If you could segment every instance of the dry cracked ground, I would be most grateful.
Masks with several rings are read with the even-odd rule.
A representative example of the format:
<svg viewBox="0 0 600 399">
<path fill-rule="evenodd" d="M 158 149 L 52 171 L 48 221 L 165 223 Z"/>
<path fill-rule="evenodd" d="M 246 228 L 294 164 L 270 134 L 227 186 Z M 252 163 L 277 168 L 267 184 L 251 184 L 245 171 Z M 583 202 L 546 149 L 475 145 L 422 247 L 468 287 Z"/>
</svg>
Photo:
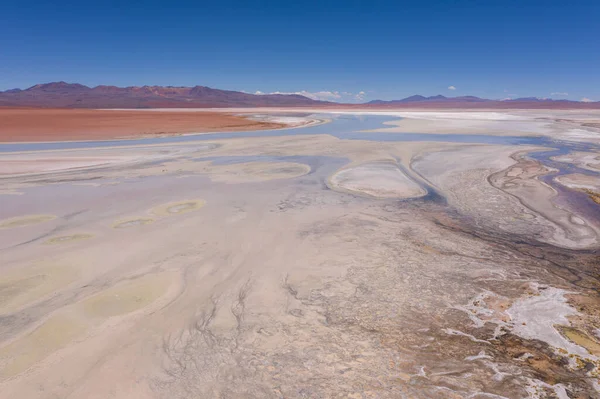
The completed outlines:
<svg viewBox="0 0 600 399">
<path fill-rule="evenodd" d="M 518 130 L 515 135 L 537 135 L 586 143 L 587 147 L 554 155 L 546 164 L 532 155 L 548 149 L 532 144 L 451 142 L 443 139 L 402 141 L 351 140 L 322 134 L 230 138 L 119 147 L 0 153 L 0 398 L 542 398 L 600 398 L 599 206 L 594 199 L 600 185 L 600 132 L 583 125 L 599 115 L 500 115 L 453 117 L 450 125 L 428 112 L 425 119 L 406 117 L 397 125 L 421 126 L 431 135 L 437 122 L 444 133 L 499 134 L 503 123 Z"/>
</svg>

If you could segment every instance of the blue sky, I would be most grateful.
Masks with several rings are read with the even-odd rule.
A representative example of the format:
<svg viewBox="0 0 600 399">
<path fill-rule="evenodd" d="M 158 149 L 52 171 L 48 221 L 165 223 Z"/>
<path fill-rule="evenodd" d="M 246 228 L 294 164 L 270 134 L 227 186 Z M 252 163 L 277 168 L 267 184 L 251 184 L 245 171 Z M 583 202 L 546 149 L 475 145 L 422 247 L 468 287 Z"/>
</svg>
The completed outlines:
<svg viewBox="0 0 600 399">
<path fill-rule="evenodd" d="M 579 100 L 585 98 L 600 100 L 600 0 L 544 1 L 511 0 L 369 1 L 344 0 L 334 1 L 155 1 L 56 1 L 7 0 L 0 5 L 0 90 L 60 80 L 91 85 L 200 85 L 251 92 L 305 92 L 315 96 L 340 101 L 402 98 L 414 94 L 475 95 L 490 98 L 534 96 Z"/>
</svg>

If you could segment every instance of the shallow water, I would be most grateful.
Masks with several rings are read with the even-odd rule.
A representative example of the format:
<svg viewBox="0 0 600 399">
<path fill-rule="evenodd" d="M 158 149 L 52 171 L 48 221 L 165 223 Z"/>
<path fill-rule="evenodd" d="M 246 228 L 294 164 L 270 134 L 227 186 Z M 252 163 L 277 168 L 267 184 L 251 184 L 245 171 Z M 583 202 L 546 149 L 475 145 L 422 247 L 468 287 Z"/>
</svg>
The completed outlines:
<svg viewBox="0 0 600 399">
<path fill-rule="evenodd" d="M 389 142 L 415 141 L 502 145 L 533 145 L 551 148 L 550 150 L 531 152 L 528 156 L 558 171 L 541 177 L 542 181 L 551 186 L 559 193 L 563 202 L 582 210 L 586 214 L 594 219 L 600 218 L 597 214 L 597 207 L 586 194 L 572 190 L 554 182 L 556 176 L 572 173 L 578 173 L 598 176 L 595 172 L 566 163 L 561 163 L 550 158 L 574 151 L 600 151 L 600 145 L 551 139 L 543 136 L 499 136 L 480 134 L 440 134 L 364 132 L 383 127 L 385 122 L 402 119 L 398 117 L 371 115 L 348 115 L 312 114 L 315 119 L 330 119 L 331 122 L 307 127 L 241 132 L 230 132 L 125 140 L 34 143 L 16 143 L 0 144 L 0 153 L 8 153 L 12 152 L 134 146 L 183 143 L 235 138 L 272 137 L 314 135 L 329 135 L 345 140 L 359 140 Z M 280 161 L 296 162 L 310 165 L 313 174 L 321 165 L 330 164 L 332 160 L 328 157 L 301 156 L 283 157 L 254 156 L 242 157 L 204 157 L 195 159 L 201 161 L 209 160 L 219 164 L 259 161 L 271 162 Z M 431 201 L 441 199 L 432 187 L 425 187 L 429 194 L 424 198 Z M 348 160 L 336 159 L 331 166 L 340 167 Z"/>
<path fill-rule="evenodd" d="M 50 142 L 42 143 L 12 143 L 0 144 L 0 152 L 9 152 L 51 150 L 130 146 L 181 143 L 236 138 L 273 137 L 328 134 L 341 139 L 391 142 L 408 141 L 448 142 L 508 145 L 534 145 L 564 148 L 567 152 L 573 150 L 584 151 L 592 149 L 600 150 L 600 146 L 576 142 L 553 140 L 547 137 L 515 136 L 499 136 L 480 134 L 444 134 L 402 133 L 368 132 L 363 131 L 385 127 L 384 122 L 402 119 L 397 117 L 370 115 L 338 115 L 333 117 L 326 114 L 316 114 L 312 116 L 319 119 L 330 118 L 332 122 L 323 124 L 305 127 L 274 130 L 263 130 L 243 132 L 227 132 L 138 139 L 127 140 L 95 141 Z"/>
<path fill-rule="evenodd" d="M 586 143 L 553 140 L 547 137 L 513 136 L 501 136 L 469 134 L 436 134 L 367 132 L 363 131 L 385 127 L 384 122 L 402 119 L 397 117 L 370 115 L 339 115 L 333 116 L 329 114 L 314 114 L 313 118 L 322 119 L 329 118 L 332 122 L 323 124 L 305 127 L 274 130 L 263 130 L 243 132 L 227 132 L 125 140 L 98 141 L 49 142 L 45 143 L 14 143 L 0 144 L 0 152 L 9 152 L 72 149 L 165 144 L 216 140 L 221 139 L 261 137 L 273 137 L 327 134 L 342 139 L 390 142 L 413 141 L 444 142 L 489 144 L 504 145 L 534 145 L 564 148 L 566 152 L 574 150 L 583 151 L 593 149 L 600 150 L 600 146 Z"/>
<path fill-rule="evenodd" d="M 88 148 L 113 147 L 162 144 L 216 140 L 218 139 L 289 136 L 329 134 L 341 138 L 345 134 L 352 133 L 360 130 L 380 128 L 383 122 L 391 120 L 397 120 L 398 118 L 375 116 L 360 116 L 344 115 L 337 116 L 329 123 L 297 128 L 289 128 L 274 130 L 262 130 L 242 132 L 226 132 L 164 137 L 124 140 L 92 141 L 55 142 L 39 143 L 18 143 L 0 144 L 0 152 L 36 151 L 45 150 L 75 149 Z M 331 115 L 319 115 L 314 116 L 321 119 L 331 118 Z"/>
</svg>

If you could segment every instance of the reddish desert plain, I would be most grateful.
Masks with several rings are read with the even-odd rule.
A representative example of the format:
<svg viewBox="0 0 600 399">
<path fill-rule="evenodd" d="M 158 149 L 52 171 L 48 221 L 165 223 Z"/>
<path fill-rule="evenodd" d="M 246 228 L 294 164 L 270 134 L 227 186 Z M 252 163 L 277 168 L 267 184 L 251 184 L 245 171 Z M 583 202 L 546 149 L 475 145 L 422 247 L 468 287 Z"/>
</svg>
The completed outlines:
<svg viewBox="0 0 600 399">
<path fill-rule="evenodd" d="M 252 120 L 236 115 L 220 112 L 172 111 L 164 112 L 159 111 L 147 112 L 140 110 L 117 110 L 22 108 L 0 108 L 0 142 L 62 141 L 67 140 L 100 140 L 152 135 L 163 135 L 208 132 L 254 130 L 281 128 L 284 124 Z"/>
</svg>

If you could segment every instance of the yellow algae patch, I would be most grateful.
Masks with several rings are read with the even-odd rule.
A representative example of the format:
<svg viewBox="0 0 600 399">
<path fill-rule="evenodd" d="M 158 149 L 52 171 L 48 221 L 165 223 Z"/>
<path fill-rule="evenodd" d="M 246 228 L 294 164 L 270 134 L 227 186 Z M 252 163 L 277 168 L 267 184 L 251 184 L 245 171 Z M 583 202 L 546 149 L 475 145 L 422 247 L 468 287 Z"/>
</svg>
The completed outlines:
<svg viewBox="0 0 600 399">
<path fill-rule="evenodd" d="M 44 242 L 47 244 L 57 244 L 75 241 L 84 240 L 93 237 L 93 235 L 91 234 L 73 234 L 75 235 L 71 235 L 54 237 Z"/>
<path fill-rule="evenodd" d="M 584 189 L 584 190 L 588 195 L 595 203 L 600 204 L 600 193 L 588 189 Z"/>
<path fill-rule="evenodd" d="M 0 221 L 0 229 L 15 228 L 21 227 L 47 222 L 55 219 L 57 217 L 53 215 L 28 215 L 24 216 L 16 217 Z"/>
<path fill-rule="evenodd" d="M 31 332 L 19 338 L 15 341 L 0 349 L 0 381 L 23 372 L 57 351 L 83 338 L 111 317 L 124 315 L 147 307 L 163 296 L 172 285 L 175 273 L 164 272 L 156 274 L 151 274 L 121 283 L 94 295 L 66 309 L 57 315 L 53 316 Z"/>
<path fill-rule="evenodd" d="M 118 229 L 131 227 L 150 224 L 150 223 L 154 222 L 154 220 L 150 218 L 137 218 L 139 219 L 134 219 L 124 220 L 117 222 L 113 224 L 113 228 L 117 228 Z"/>
<path fill-rule="evenodd" d="M 76 280 L 78 274 L 72 267 L 60 266 L 47 266 L 41 265 L 12 271 L 3 273 L 0 277 L 0 313 L 7 313 L 15 310 L 23 306 L 36 301 L 67 285 Z"/>
<path fill-rule="evenodd" d="M 36 329 L 27 335 L 19 339 L 0 350 L 0 379 L 5 379 L 21 373 L 59 349 L 67 345 L 85 332 L 86 328 L 85 324 L 76 321 L 76 320 L 65 315 L 61 315 L 52 317 Z"/>
<path fill-rule="evenodd" d="M 205 200 L 186 200 L 184 201 L 174 202 L 161 205 L 154 208 L 152 210 L 153 213 L 160 216 L 168 216 L 172 215 L 185 213 L 199 209 L 205 205 Z"/>
<path fill-rule="evenodd" d="M 561 327 L 560 330 L 563 335 L 568 339 L 574 343 L 585 348 L 590 354 L 600 356 L 600 343 L 596 340 L 584 332 L 572 327 Z"/>
<path fill-rule="evenodd" d="M 164 273 L 158 273 L 144 276 L 134 280 L 119 284 L 108 289 L 85 300 L 81 305 L 83 310 L 88 316 L 106 318 L 130 313 L 143 308 L 149 305 L 164 294 L 172 282 L 172 278 Z"/>
<path fill-rule="evenodd" d="M 255 182 L 296 177 L 308 174 L 312 170 L 308 165 L 288 162 L 249 162 L 226 165 L 211 165 L 205 168 L 204 172 L 209 174 L 210 179 L 214 181 L 236 183 L 251 182 Z"/>
</svg>

